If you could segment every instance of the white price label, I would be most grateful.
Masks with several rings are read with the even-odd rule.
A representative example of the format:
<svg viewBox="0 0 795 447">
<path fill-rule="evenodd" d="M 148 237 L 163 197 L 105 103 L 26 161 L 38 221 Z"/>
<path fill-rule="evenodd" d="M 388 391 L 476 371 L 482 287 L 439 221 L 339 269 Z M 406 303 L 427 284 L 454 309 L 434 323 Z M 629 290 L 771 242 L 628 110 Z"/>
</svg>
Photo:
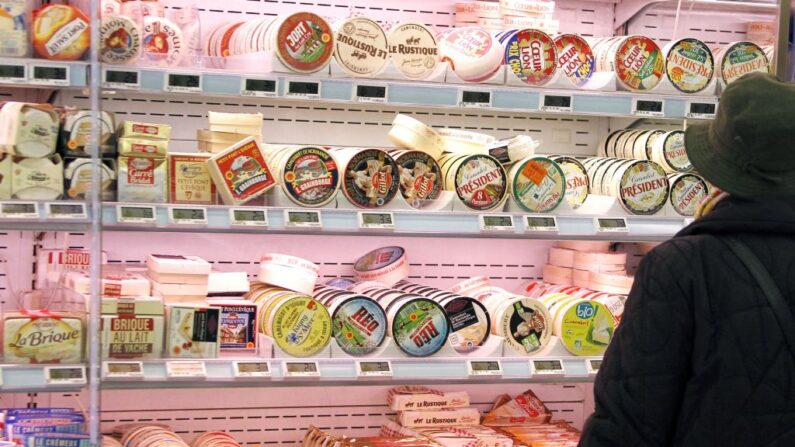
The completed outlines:
<svg viewBox="0 0 795 447">
<path fill-rule="evenodd" d="M 393 372 L 391 362 L 386 360 L 370 360 L 366 361 L 360 360 L 356 362 L 356 366 L 357 376 L 362 378 L 383 377 L 393 377 Z"/>
<path fill-rule="evenodd" d="M 27 75 L 27 66 L 24 64 L 4 63 L 0 65 L 0 83 L 5 84 L 19 84 L 28 82 Z"/>
<path fill-rule="evenodd" d="M 0 218 L 13 219 L 36 219 L 40 218 L 39 211 L 36 202 L 0 202 Z"/>
<path fill-rule="evenodd" d="M 314 210 L 285 210 L 284 213 L 285 226 L 289 228 L 322 228 L 322 221 L 320 211 Z"/>
<path fill-rule="evenodd" d="M 172 378 L 206 378 L 207 374 L 206 371 L 206 364 L 202 361 L 168 361 L 166 363 L 167 377 Z"/>
<path fill-rule="evenodd" d="M 166 73 L 165 80 L 164 90 L 168 92 L 181 93 L 202 93 L 203 91 L 202 75 L 198 74 L 172 73 Z"/>
<path fill-rule="evenodd" d="M 120 68 L 104 68 L 102 74 L 102 87 L 111 89 L 138 90 L 141 86 L 141 71 L 136 69 Z"/>
<path fill-rule="evenodd" d="M 141 379 L 144 377 L 143 364 L 141 361 L 107 361 L 103 363 L 103 377 L 109 379 Z"/>
<path fill-rule="evenodd" d="M 665 116 L 664 109 L 664 100 L 660 99 L 648 99 L 634 98 L 632 105 L 632 114 L 636 116 L 649 117 L 661 117 Z"/>
<path fill-rule="evenodd" d="M 472 360 L 467 361 L 469 376 L 499 376 L 503 375 L 501 363 L 499 360 L 484 361 Z"/>
<path fill-rule="evenodd" d="M 263 227 L 268 227 L 268 221 L 267 214 L 265 209 L 247 208 L 233 208 L 229 210 L 230 222 L 232 226 Z"/>
<path fill-rule="evenodd" d="M 270 363 L 262 361 L 235 361 L 233 364 L 234 372 L 234 376 L 238 378 L 257 378 L 270 377 L 271 375 Z"/>
<path fill-rule="evenodd" d="M 314 361 L 302 362 L 285 361 L 282 365 L 283 374 L 285 378 L 318 378 L 321 376 L 318 362 Z"/>
<path fill-rule="evenodd" d="M 525 216 L 524 222 L 525 224 L 525 230 L 529 232 L 558 232 L 559 230 L 557 220 L 555 216 L 533 215 Z"/>
<path fill-rule="evenodd" d="M 127 224 L 156 224 L 156 210 L 154 206 L 142 205 L 116 205 L 117 222 Z"/>
<path fill-rule="evenodd" d="M 70 86 L 70 67 L 67 65 L 41 65 L 37 64 L 31 66 L 31 71 L 28 82 L 35 85 L 56 86 Z"/>
<path fill-rule="evenodd" d="M 321 86 L 319 82 L 315 81 L 301 81 L 289 80 L 287 86 L 286 96 L 304 99 L 319 99 L 321 95 Z"/>
<path fill-rule="evenodd" d="M 492 104 L 491 92 L 487 91 L 480 91 L 460 90 L 459 104 L 461 107 L 482 108 L 489 108 Z"/>
<path fill-rule="evenodd" d="M 87 219 L 88 216 L 85 203 L 48 202 L 45 205 L 48 217 L 54 219 Z"/>
<path fill-rule="evenodd" d="M 603 233 L 604 232 L 610 233 L 621 232 L 628 232 L 629 230 L 628 224 L 626 218 L 620 217 L 609 217 L 605 218 L 594 218 L 597 232 Z"/>
<path fill-rule="evenodd" d="M 356 96 L 355 101 L 363 103 L 386 103 L 388 87 L 385 85 L 356 85 Z"/>
<path fill-rule="evenodd" d="M 542 95 L 540 99 L 540 110 L 547 112 L 570 113 L 573 109 L 573 98 L 569 95 Z"/>
<path fill-rule="evenodd" d="M 513 232 L 515 229 L 512 216 L 508 215 L 479 215 L 479 222 L 481 231 L 488 232 Z"/>
<path fill-rule="evenodd" d="M 273 97 L 277 96 L 277 83 L 276 79 L 258 78 L 247 78 L 243 77 L 241 81 L 240 95 L 246 97 Z"/>
<path fill-rule="evenodd" d="M 542 360 L 530 360 L 531 373 L 535 375 L 556 376 L 565 375 L 565 368 L 561 359 L 546 359 Z"/>
<path fill-rule="evenodd" d="M 602 359 L 587 359 L 586 362 L 586 370 L 588 371 L 589 375 L 596 375 L 598 372 L 600 368 L 602 363 Z"/>
<path fill-rule="evenodd" d="M 48 366 L 44 368 L 45 380 L 49 385 L 84 385 L 87 383 L 85 366 Z"/>
<path fill-rule="evenodd" d="M 716 103 L 689 101 L 686 106 L 686 112 L 685 114 L 686 118 L 697 119 L 711 119 L 715 118 L 717 108 L 718 104 Z"/>
<path fill-rule="evenodd" d="M 358 215 L 359 229 L 381 230 L 395 230 L 394 215 L 390 212 L 359 212 Z"/>
<path fill-rule="evenodd" d="M 174 206 L 169 208 L 169 223 L 176 225 L 208 225 L 207 208 L 201 207 L 180 207 Z"/>
</svg>

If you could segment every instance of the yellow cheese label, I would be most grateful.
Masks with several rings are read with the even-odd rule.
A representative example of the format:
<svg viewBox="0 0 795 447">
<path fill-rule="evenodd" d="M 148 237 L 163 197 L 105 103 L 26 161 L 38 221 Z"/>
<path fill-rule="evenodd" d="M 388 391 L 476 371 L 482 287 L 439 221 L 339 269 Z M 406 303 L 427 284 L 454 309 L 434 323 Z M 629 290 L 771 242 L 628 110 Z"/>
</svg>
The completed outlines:
<svg viewBox="0 0 795 447">
<path fill-rule="evenodd" d="M 316 354 L 326 347 L 331 337 L 331 318 L 326 308 L 317 301 L 308 296 L 289 299 L 274 311 L 272 330 L 273 337 L 278 347 L 288 354 L 297 357 L 309 357 Z"/>
<path fill-rule="evenodd" d="M 614 321 L 608 309 L 601 303 L 583 300 L 578 303 L 569 307 L 563 316 L 560 330 L 563 343 L 567 350 L 576 356 L 599 356 L 603 354 L 612 338 L 614 330 Z"/>
</svg>

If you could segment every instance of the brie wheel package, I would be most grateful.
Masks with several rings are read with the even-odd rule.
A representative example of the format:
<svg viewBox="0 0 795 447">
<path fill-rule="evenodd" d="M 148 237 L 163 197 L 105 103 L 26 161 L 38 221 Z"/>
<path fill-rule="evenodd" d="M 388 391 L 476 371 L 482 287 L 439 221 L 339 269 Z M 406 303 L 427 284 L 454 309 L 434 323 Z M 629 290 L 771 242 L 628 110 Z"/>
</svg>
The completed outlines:
<svg viewBox="0 0 795 447">
<path fill-rule="evenodd" d="M 59 121 L 58 114 L 47 104 L 30 104 L 18 102 L 6 102 L 0 110 L 0 150 L 7 153 L 23 157 L 43 158 L 52 155 L 55 151 L 58 137 Z"/>
<path fill-rule="evenodd" d="M 81 10 L 74 6 L 57 4 L 50 4 L 35 12 L 33 23 L 33 47 L 40 58 L 62 61 L 73 61 L 81 59 L 90 46 L 90 20 Z"/>
<path fill-rule="evenodd" d="M 45 311 L 21 311 L 23 312 L 6 314 L 3 319 L 3 352 L 4 361 L 10 363 L 80 363 L 83 358 L 83 348 L 85 335 L 83 320 L 75 315 Z"/>
<path fill-rule="evenodd" d="M 170 305 L 167 307 L 168 323 L 166 341 L 166 355 L 170 357 L 205 358 L 214 358 L 218 356 L 220 345 L 219 341 L 220 319 L 220 309 L 194 305 Z"/>
<path fill-rule="evenodd" d="M 385 32 L 377 22 L 365 17 L 350 17 L 337 26 L 334 51 L 334 56 L 338 64 L 348 75 L 368 77 L 374 76 L 383 70 L 389 59 L 389 49 Z"/>
</svg>

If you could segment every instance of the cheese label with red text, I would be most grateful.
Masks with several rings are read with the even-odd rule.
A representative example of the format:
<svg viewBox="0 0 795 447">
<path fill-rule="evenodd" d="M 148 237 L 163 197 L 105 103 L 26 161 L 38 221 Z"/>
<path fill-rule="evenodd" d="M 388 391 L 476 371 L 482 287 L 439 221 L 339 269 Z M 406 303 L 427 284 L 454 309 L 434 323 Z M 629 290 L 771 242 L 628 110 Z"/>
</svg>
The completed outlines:
<svg viewBox="0 0 795 447">
<path fill-rule="evenodd" d="M 284 189 L 290 199 L 303 206 L 322 206 L 335 198 L 340 182 L 340 173 L 335 160 L 327 151 L 316 147 L 306 147 L 293 152 L 286 161 L 281 175 Z"/>
<path fill-rule="evenodd" d="M 387 318 L 382 308 L 372 299 L 362 296 L 355 296 L 346 300 L 335 309 L 332 319 L 332 333 L 341 349 L 351 355 L 367 355 L 379 348 L 385 339 L 387 331 Z"/>
<path fill-rule="evenodd" d="M 506 193 L 507 176 L 505 171 L 497 160 L 489 156 L 481 155 L 474 155 L 469 157 L 460 164 L 455 172 L 454 181 L 455 189 L 458 196 L 467 207 L 474 210 L 484 211 L 493 209 L 503 204 Z"/>
<path fill-rule="evenodd" d="M 505 62 L 514 74 L 527 85 L 536 86 L 543 85 L 549 81 L 555 73 L 557 65 L 556 45 L 552 38 L 544 32 L 533 29 L 523 29 L 514 33 L 504 42 L 505 48 Z"/>
<path fill-rule="evenodd" d="M 330 26 L 322 17 L 310 12 L 299 12 L 286 17 L 279 26 L 276 35 L 276 53 L 280 60 L 289 68 L 297 72 L 306 73 L 316 72 L 326 66 L 333 56 L 333 32 Z"/>
<path fill-rule="evenodd" d="M 449 328 L 448 320 L 443 308 L 438 304 L 428 299 L 419 298 L 406 302 L 397 312 L 392 323 L 392 336 L 395 342 L 401 350 L 412 356 L 423 357 L 431 355 L 440 350 L 447 341 Z"/>
<path fill-rule="evenodd" d="M 423 152 L 417 151 L 409 151 L 398 156 L 396 160 L 399 177 L 399 185 L 400 191 L 407 203 L 414 208 L 419 208 L 423 203 L 437 199 L 441 191 L 441 171 L 436 161 L 429 155 Z"/>
<path fill-rule="evenodd" d="M 581 37 L 574 34 L 563 34 L 558 36 L 554 40 L 556 49 L 557 61 L 557 68 L 562 71 L 572 84 L 578 87 L 581 87 L 586 84 L 593 74 L 595 70 L 595 57 L 591 48 L 587 41 Z"/>
<path fill-rule="evenodd" d="M 391 202 L 398 190 L 397 166 L 394 160 L 383 151 L 375 149 L 365 149 L 355 154 L 348 163 L 345 169 L 344 191 L 346 196 L 354 205 L 364 208 L 374 208 L 381 207 Z"/>
<path fill-rule="evenodd" d="M 629 164 L 618 179 L 620 201 L 627 210 L 635 214 L 647 215 L 655 213 L 661 209 L 667 199 L 669 186 L 664 170 L 656 163 L 648 161 L 637 161 Z"/>
<path fill-rule="evenodd" d="M 101 44 L 100 53 L 100 58 L 102 62 L 112 64 L 124 64 L 132 61 L 138 57 L 141 47 L 141 34 L 138 25 L 130 18 L 123 16 L 111 16 L 103 17 L 100 29 L 100 40 Z"/>
<path fill-rule="evenodd" d="M 652 39 L 641 36 L 628 36 L 617 47 L 613 64 L 617 77 L 622 84 L 632 91 L 645 91 L 654 88 L 659 82 L 663 75 L 665 60 L 660 49 Z"/>
<path fill-rule="evenodd" d="M 709 192 L 706 182 L 699 176 L 692 174 L 674 174 L 669 176 L 670 184 L 671 182 L 670 202 L 676 212 L 683 216 L 694 216 L 698 205 L 701 201 Z"/>
<path fill-rule="evenodd" d="M 516 164 L 511 170 L 511 190 L 515 202 L 526 211 L 542 213 L 555 209 L 563 200 L 566 188 L 566 183 L 562 169 L 553 161 L 544 157 L 532 157 Z"/>
</svg>

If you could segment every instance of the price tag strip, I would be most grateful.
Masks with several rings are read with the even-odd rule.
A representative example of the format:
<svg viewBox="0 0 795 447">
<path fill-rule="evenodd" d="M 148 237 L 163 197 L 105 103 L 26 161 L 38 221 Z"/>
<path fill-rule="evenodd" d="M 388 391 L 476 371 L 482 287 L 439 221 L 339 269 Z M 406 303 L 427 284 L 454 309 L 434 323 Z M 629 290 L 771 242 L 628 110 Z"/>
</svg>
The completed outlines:
<svg viewBox="0 0 795 447">
<path fill-rule="evenodd" d="M 319 99 L 321 96 L 321 86 L 319 82 L 315 81 L 301 81 L 289 80 L 287 86 L 286 96 L 304 99 Z"/>
<path fill-rule="evenodd" d="M 628 232 L 629 230 L 628 224 L 626 218 L 622 217 L 612 217 L 602 218 L 598 217 L 594 219 L 597 232 L 601 233 L 605 233 Z"/>
<path fill-rule="evenodd" d="M 70 86 L 70 67 L 67 65 L 41 65 L 37 63 L 31 66 L 31 71 L 28 82 L 36 85 L 59 86 Z"/>
<path fill-rule="evenodd" d="M 460 90 L 459 104 L 461 107 L 484 108 L 489 108 L 492 104 L 491 92 L 487 91 L 478 91 Z"/>
<path fill-rule="evenodd" d="M 125 224 L 156 224 L 156 210 L 154 206 L 144 205 L 116 205 L 116 212 L 117 222 Z"/>
<path fill-rule="evenodd" d="M 540 110 L 547 112 L 571 113 L 573 109 L 573 98 L 569 95 L 545 95 L 547 94 L 541 96 L 540 101 Z"/>
<path fill-rule="evenodd" d="M 562 376 L 566 374 L 562 359 L 544 359 L 542 360 L 530 360 L 531 373 L 534 375 L 553 376 Z"/>
<path fill-rule="evenodd" d="M 322 228 L 322 221 L 320 211 L 314 210 L 284 210 L 284 216 L 285 226 L 288 228 Z"/>
<path fill-rule="evenodd" d="M 246 97 L 273 97 L 277 96 L 277 82 L 275 79 L 255 78 L 244 78 L 241 79 L 240 95 Z"/>
<path fill-rule="evenodd" d="M 230 225 L 235 226 L 258 227 L 268 227 L 268 221 L 266 209 L 248 208 L 233 208 L 229 210 Z"/>
<path fill-rule="evenodd" d="M 387 103 L 388 85 L 356 85 L 356 92 L 355 101 L 362 103 Z"/>
<path fill-rule="evenodd" d="M 103 378 L 110 379 L 144 379 L 143 363 L 140 361 L 105 361 L 103 364 Z"/>
<path fill-rule="evenodd" d="M 36 202 L 0 202 L 0 218 L 11 219 L 36 219 L 40 218 L 40 214 Z"/>
<path fill-rule="evenodd" d="M 120 68 L 108 69 L 110 68 L 104 68 L 102 72 L 102 87 L 112 89 L 139 90 L 141 86 L 141 71 L 136 69 Z"/>
<path fill-rule="evenodd" d="M 556 216 L 534 215 L 529 215 L 524 218 L 525 230 L 529 232 L 540 232 L 555 233 L 559 232 L 558 222 Z"/>
<path fill-rule="evenodd" d="M 467 363 L 469 376 L 503 376 L 503 371 L 502 366 L 499 360 L 484 361 L 474 360 L 469 360 Z"/>
<path fill-rule="evenodd" d="M 664 117 L 664 100 L 660 99 L 647 99 L 633 98 L 632 109 L 632 114 L 636 116 L 651 117 Z"/>
<path fill-rule="evenodd" d="M 282 364 L 283 377 L 288 378 L 317 378 L 321 377 L 318 361 L 297 362 L 291 361 L 284 361 Z"/>
<path fill-rule="evenodd" d="M 261 361 L 233 361 L 233 367 L 234 377 L 239 378 L 270 378 L 272 373 L 271 371 L 269 362 Z"/>
<path fill-rule="evenodd" d="M 207 378 L 206 366 L 203 361 L 167 361 L 166 366 L 167 378 L 182 379 L 203 378 Z"/>
<path fill-rule="evenodd" d="M 85 366 L 46 366 L 44 369 L 45 380 L 48 385 L 85 385 L 87 382 Z"/>
<path fill-rule="evenodd" d="M 586 362 L 586 371 L 587 369 L 589 375 L 596 375 L 598 372 L 600 368 L 602 363 L 602 359 L 600 358 L 598 359 L 588 359 L 584 362 Z"/>
<path fill-rule="evenodd" d="M 390 212 L 358 212 L 359 229 L 374 230 L 395 230 L 394 215 Z"/>
<path fill-rule="evenodd" d="M 203 91 L 202 74 L 171 73 L 166 73 L 164 87 L 164 91 L 178 93 L 202 93 Z"/>
<path fill-rule="evenodd" d="M 1 65 L 0 66 L 0 84 L 20 84 L 28 82 L 27 69 L 27 65 L 21 64 L 6 63 Z"/>
<path fill-rule="evenodd" d="M 372 378 L 376 377 L 380 378 L 389 377 L 393 377 L 393 371 L 391 362 L 387 360 L 372 360 L 368 361 L 360 360 L 356 360 L 356 367 L 357 377 L 364 378 Z"/>
<path fill-rule="evenodd" d="M 508 215 L 496 214 L 498 215 L 479 215 L 479 224 L 482 232 L 514 232 L 515 228 L 512 216 Z"/>
<path fill-rule="evenodd" d="M 85 203 L 74 203 L 52 202 L 47 202 L 45 206 L 48 217 L 54 219 L 87 219 L 88 217 Z"/>
<path fill-rule="evenodd" d="M 715 118 L 716 112 L 718 105 L 717 103 L 707 103 L 692 101 L 688 101 L 686 111 L 685 118 L 700 119 L 711 119 Z"/>
<path fill-rule="evenodd" d="M 169 208 L 169 223 L 175 225 L 190 225 L 194 226 L 199 225 L 206 226 L 208 223 L 207 208 L 201 207 L 181 207 L 173 206 Z"/>
</svg>

